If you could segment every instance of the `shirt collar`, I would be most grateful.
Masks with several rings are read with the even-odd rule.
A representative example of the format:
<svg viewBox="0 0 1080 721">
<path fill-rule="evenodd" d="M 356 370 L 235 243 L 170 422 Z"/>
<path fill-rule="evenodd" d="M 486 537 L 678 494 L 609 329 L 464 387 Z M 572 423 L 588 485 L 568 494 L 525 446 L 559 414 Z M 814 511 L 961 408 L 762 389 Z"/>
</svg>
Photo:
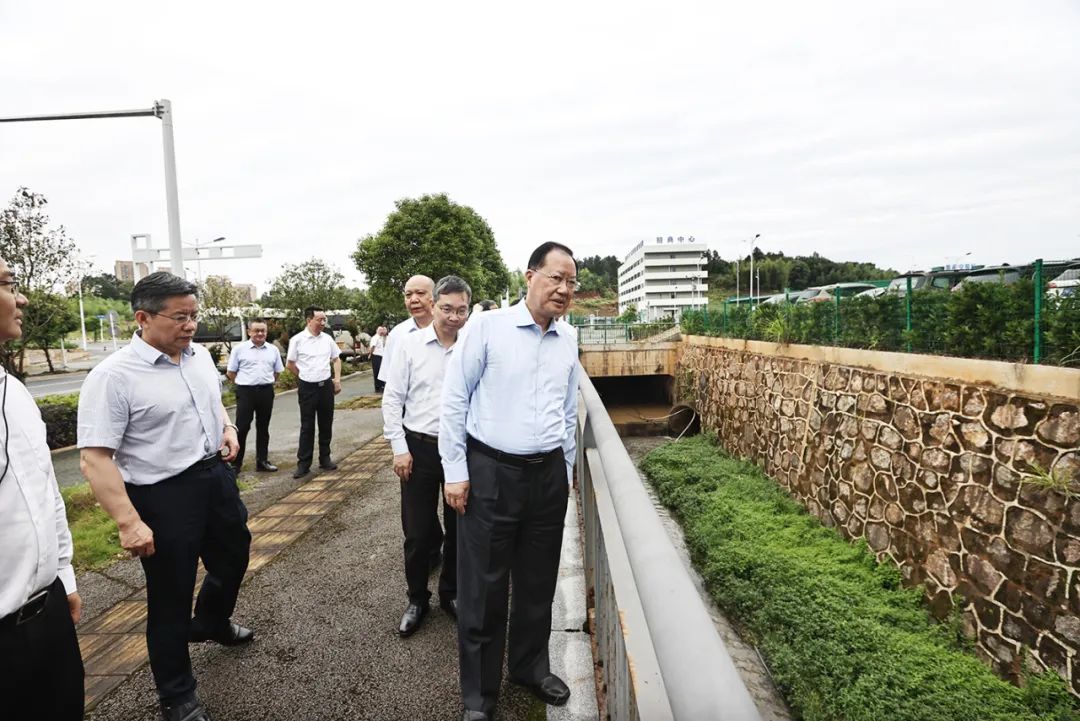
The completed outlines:
<svg viewBox="0 0 1080 721">
<path fill-rule="evenodd" d="M 514 321 L 516 326 L 520 327 L 533 326 L 539 327 L 526 305 L 524 298 L 510 308 L 515 317 Z M 553 319 L 549 324 L 548 328 L 548 332 L 552 332 L 559 333 L 557 321 Z"/>
<path fill-rule="evenodd" d="M 171 361 L 168 355 L 155 348 L 141 338 L 141 331 L 136 331 L 133 335 L 130 346 L 135 354 L 144 361 L 151 365 L 155 365 L 161 358 Z M 189 346 L 182 351 L 182 355 L 192 356 L 195 353 L 193 347 Z"/>
</svg>

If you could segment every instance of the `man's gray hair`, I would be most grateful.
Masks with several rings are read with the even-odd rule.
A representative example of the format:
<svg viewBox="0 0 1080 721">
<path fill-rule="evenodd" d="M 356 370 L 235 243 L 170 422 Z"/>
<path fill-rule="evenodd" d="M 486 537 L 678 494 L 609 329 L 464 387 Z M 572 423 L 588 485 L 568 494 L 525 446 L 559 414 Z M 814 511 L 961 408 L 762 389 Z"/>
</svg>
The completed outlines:
<svg viewBox="0 0 1080 721">
<path fill-rule="evenodd" d="M 150 274 L 135 284 L 131 296 L 132 310 L 156 313 L 162 311 L 169 297 L 193 295 L 198 296 L 198 290 L 196 285 L 184 279 L 166 272 L 159 271 Z"/>
<path fill-rule="evenodd" d="M 465 280 L 455 275 L 447 275 L 438 280 L 432 296 L 436 299 L 443 295 L 457 293 L 465 293 L 470 302 L 472 295 L 471 288 Z"/>
</svg>

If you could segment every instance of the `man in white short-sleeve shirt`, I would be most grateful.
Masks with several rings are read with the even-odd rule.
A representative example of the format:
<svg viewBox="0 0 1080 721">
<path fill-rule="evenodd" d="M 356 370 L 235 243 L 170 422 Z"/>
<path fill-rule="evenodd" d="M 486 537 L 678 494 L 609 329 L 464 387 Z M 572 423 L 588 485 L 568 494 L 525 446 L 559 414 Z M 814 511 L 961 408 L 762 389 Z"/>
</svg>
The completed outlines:
<svg viewBox="0 0 1080 721">
<path fill-rule="evenodd" d="M 254 419 L 256 427 L 256 470 L 262 472 L 274 472 L 279 469 L 268 461 L 269 427 L 274 405 L 274 385 L 284 367 L 278 348 L 267 342 L 268 325 L 263 318 L 254 318 L 248 324 L 248 340 L 233 347 L 229 358 L 226 376 L 235 383 L 236 405 L 236 422 L 238 430 L 239 450 L 233 465 L 238 474 L 241 470 L 246 448 L 246 439 Z"/>
<path fill-rule="evenodd" d="M 332 429 L 334 409 L 334 396 L 341 392 L 341 369 L 340 350 L 331 335 L 323 332 L 327 323 L 326 310 L 312 306 L 305 309 L 306 328 L 290 338 L 286 361 L 288 369 L 299 378 L 298 397 L 301 423 L 297 453 L 298 462 L 293 477 L 300 478 L 310 472 L 313 457 L 316 420 L 319 433 L 319 466 L 326 471 L 338 468 L 331 456 Z"/>
</svg>

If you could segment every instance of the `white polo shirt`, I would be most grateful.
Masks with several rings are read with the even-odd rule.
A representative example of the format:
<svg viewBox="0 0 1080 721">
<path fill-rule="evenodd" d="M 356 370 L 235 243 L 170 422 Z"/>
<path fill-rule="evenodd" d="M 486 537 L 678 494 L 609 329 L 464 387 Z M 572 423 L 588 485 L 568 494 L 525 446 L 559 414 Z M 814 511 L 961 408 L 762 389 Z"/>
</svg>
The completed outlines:
<svg viewBox="0 0 1080 721">
<path fill-rule="evenodd" d="M 300 380 L 311 383 L 323 382 L 331 377 L 331 362 L 340 356 L 340 350 L 331 336 L 326 333 L 314 335 L 307 328 L 291 337 L 287 354 L 287 360 L 297 364 Z"/>
</svg>

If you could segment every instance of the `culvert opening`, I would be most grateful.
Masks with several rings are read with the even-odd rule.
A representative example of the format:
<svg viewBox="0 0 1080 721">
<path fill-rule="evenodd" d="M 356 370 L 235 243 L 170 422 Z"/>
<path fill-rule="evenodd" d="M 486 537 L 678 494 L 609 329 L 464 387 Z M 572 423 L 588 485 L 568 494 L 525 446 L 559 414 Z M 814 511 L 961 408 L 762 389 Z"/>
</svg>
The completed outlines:
<svg viewBox="0 0 1080 721">
<path fill-rule="evenodd" d="M 679 433 L 693 414 L 679 411 L 672 415 L 676 408 L 673 404 L 674 394 L 674 377 L 665 375 L 645 375 L 639 376 L 604 377 L 591 379 L 620 435 L 633 436 L 667 435 L 671 433 L 672 421 L 681 424 L 675 432 Z"/>
</svg>

